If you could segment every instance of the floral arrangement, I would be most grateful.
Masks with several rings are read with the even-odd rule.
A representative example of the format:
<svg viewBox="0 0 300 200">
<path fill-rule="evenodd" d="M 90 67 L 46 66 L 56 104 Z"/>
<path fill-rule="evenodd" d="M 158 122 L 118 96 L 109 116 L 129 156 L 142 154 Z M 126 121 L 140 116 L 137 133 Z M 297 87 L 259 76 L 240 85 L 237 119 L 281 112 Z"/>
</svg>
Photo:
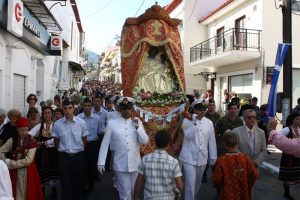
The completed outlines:
<svg viewBox="0 0 300 200">
<path fill-rule="evenodd" d="M 144 90 L 139 91 L 135 90 L 133 90 L 133 96 L 132 96 L 136 101 L 137 104 L 142 106 L 146 105 L 150 105 L 157 104 L 162 106 L 170 104 L 179 103 L 181 103 L 185 101 L 185 94 L 181 91 L 174 91 L 170 93 L 162 93 L 154 92 L 152 93 L 148 91 L 149 92 L 145 92 Z"/>
</svg>

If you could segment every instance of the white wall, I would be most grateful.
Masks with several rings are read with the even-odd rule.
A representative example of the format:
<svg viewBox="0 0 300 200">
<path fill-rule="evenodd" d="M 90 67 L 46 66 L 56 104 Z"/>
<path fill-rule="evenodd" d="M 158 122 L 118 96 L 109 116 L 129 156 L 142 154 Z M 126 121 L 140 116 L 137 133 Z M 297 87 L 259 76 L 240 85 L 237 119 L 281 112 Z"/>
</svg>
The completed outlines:
<svg viewBox="0 0 300 200">
<path fill-rule="evenodd" d="M 192 90 L 196 88 L 203 92 L 205 92 L 207 88 L 207 83 L 205 79 L 201 76 L 194 76 L 194 74 L 200 72 L 204 71 L 205 66 L 199 66 L 201 65 L 193 66 L 190 63 L 190 49 L 191 47 L 200 43 L 207 39 L 208 36 L 206 27 L 199 24 L 199 20 L 224 2 L 226 0 L 216 0 L 212 1 L 204 0 L 184 0 L 184 8 L 183 27 L 184 31 L 183 35 L 184 41 L 184 46 L 183 50 L 184 58 L 185 76 L 187 88 L 187 93 L 192 93 Z"/>
<path fill-rule="evenodd" d="M 80 44 L 79 39 L 80 41 L 80 35 L 75 17 L 70 1 L 66 1 L 66 6 L 55 5 L 51 10 L 51 12 L 58 22 L 62 28 L 61 36 L 66 42 L 69 46 L 68 48 L 64 49 L 64 56 L 67 56 L 68 60 L 79 63 L 81 62 L 81 59 L 79 55 L 80 49 Z M 47 1 L 44 1 L 48 8 L 49 8 L 55 3 Z"/>
</svg>

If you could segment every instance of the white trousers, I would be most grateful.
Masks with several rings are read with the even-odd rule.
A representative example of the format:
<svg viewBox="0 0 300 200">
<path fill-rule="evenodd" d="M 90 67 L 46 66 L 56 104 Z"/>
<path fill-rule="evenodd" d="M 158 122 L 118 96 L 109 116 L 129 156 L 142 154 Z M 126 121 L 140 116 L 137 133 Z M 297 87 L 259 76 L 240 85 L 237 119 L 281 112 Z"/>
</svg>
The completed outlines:
<svg viewBox="0 0 300 200">
<path fill-rule="evenodd" d="M 115 171 L 115 174 L 117 182 L 117 189 L 119 193 L 119 196 L 120 200 L 131 200 L 133 199 L 134 187 L 135 183 L 138 173 L 136 172 L 121 172 Z"/>
<path fill-rule="evenodd" d="M 202 178 L 205 168 L 206 165 L 200 166 L 196 166 L 188 164 L 183 162 L 184 183 L 185 184 L 184 191 L 185 189 L 184 199 L 187 200 L 196 200 L 197 195 L 200 189 L 201 185 Z"/>
</svg>

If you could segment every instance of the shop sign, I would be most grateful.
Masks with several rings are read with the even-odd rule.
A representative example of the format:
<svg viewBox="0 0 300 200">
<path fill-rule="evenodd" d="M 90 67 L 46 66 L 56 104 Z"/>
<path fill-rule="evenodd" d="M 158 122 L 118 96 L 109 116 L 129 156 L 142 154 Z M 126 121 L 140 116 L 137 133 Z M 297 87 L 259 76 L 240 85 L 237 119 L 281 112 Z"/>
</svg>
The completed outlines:
<svg viewBox="0 0 300 200">
<path fill-rule="evenodd" d="M 70 90 L 70 86 L 68 82 L 64 81 L 60 81 L 59 88 L 59 90 L 64 91 L 68 90 L 69 88 Z"/>
<path fill-rule="evenodd" d="M 8 1 L 7 18 L 7 30 L 12 33 L 18 37 L 22 37 L 23 35 L 23 8 L 24 10 L 23 4 L 21 0 L 10 0 Z"/>
<path fill-rule="evenodd" d="M 23 23 L 24 27 L 26 27 L 28 29 L 35 35 L 39 38 L 40 38 L 41 34 L 41 32 L 34 23 L 30 21 L 27 17 L 24 17 L 24 21 Z"/>
<path fill-rule="evenodd" d="M 61 50 L 62 48 L 62 41 L 60 36 L 51 36 L 51 45 L 50 50 Z"/>
</svg>

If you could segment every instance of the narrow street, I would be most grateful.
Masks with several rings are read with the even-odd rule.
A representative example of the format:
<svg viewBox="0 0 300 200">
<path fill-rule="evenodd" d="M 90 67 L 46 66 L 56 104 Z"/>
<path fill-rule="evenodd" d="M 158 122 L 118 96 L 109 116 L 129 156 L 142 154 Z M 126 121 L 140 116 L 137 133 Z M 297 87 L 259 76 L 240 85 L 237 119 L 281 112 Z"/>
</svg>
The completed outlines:
<svg viewBox="0 0 300 200">
<path fill-rule="evenodd" d="M 286 200 L 283 196 L 283 191 L 282 182 L 277 179 L 277 174 L 273 172 L 269 169 L 260 168 L 260 175 L 255 185 L 254 196 L 254 200 Z M 112 186 L 112 173 L 110 172 L 101 176 L 101 182 L 97 182 L 94 189 L 90 194 L 88 200 L 118 200 L 118 194 L 116 190 Z M 208 178 L 208 182 L 203 184 L 200 190 L 198 200 L 216 200 L 216 192 L 211 181 Z M 268 149 L 273 153 L 268 154 L 267 158 L 266 163 L 271 164 L 275 167 L 279 167 L 281 155 L 280 151 L 276 150 L 272 146 Z M 296 186 L 291 186 L 291 193 L 295 200 L 300 200 L 300 185 Z M 47 190 L 48 193 L 45 200 L 51 200 L 50 194 L 50 190 Z M 210 169 L 208 172 L 208 177 L 212 174 Z M 57 199 L 59 200 L 62 198 L 58 197 Z"/>
</svg>

